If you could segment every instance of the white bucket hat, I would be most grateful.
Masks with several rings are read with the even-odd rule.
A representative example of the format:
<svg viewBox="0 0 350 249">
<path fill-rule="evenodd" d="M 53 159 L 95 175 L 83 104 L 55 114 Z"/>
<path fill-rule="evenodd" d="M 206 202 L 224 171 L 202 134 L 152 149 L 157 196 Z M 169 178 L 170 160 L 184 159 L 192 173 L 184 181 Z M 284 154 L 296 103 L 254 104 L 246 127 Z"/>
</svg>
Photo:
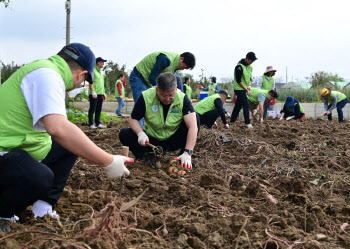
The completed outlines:
<svg viewBox="0 0 350 249">
<path fill-rule="evenodd" d="M 263 73 L 265 74 L 271 71 L 277 72 L 276 71 L 278 70 L 274 70 L 273 67 L 274 66 L 267 66 L 266 71 Z"/>
</svg>

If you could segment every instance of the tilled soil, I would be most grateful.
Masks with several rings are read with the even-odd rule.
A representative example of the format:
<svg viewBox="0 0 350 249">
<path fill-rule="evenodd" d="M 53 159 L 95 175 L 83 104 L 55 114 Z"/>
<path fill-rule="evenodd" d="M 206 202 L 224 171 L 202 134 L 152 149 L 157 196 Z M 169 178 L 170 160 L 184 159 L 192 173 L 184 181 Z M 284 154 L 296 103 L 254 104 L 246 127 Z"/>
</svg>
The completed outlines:
<svg viewBox="0 0 350 249">
<path fill-rule="evenodd" d="M 340 123 L 309 119 L 299 122 L 281 122 L 277 120 L 268 120 L 263 124 L 255 124 L 253 130 L 246 130 L 244 123 L 236 123 L 228 129 L 210 130 L 202 129 L 198 139 L 193 160 L 199 167 L 187 172 L 184 176 L 168 175 L 171 159 L 176 156 L 176 152 L 168 152 L 161 160 L 161 168 L 157 171 L 139 161 L 127 166 L 131 172 L 130 176 L 124 178 L 121 198 L 119 197 L 120 179 L 107 179 L 100 168 L 83 159 L 78 159 L 61 198 L 55 209 L 63 221 L 61 225 L 53 219 L 32 219 L 30 208 L 20 214 L 21 222 L 11 225 L 11 233 L 1 233 L 0 248 L 169 248 L 350 248 L 350 227 L 342 231 L 341 224 L 350 223 L 350 122 Z M 94 142 L 107 151 L 113 154 L 121 154 L 121 146 L 118 136 L 120 129 L 128 126 L 127 120 L 123 119 L 110 125 L 108 129 L 91 131 L 85 126 L 80 127 Z M 125 202 L 135 201 L 125 206 Z"/>
</svg>

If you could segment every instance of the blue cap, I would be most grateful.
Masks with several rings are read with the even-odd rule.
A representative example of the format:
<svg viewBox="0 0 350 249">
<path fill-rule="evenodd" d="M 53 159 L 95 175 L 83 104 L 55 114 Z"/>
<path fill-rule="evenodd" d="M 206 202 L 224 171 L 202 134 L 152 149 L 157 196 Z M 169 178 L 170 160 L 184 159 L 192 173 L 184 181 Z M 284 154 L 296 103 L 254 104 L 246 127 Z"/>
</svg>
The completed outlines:
<svg viewBox="0 0 350 249">
<path fill-rule="evenodd" d="M 294 97 L 290 96 L 289 95 L 286 99 L 285 104 L 287 107 L 291 107 L 294 106 Z"/>
<path fill-rule="evenodd" d="M 94 70 L 96 63 L 95 55 L 94 54 L 89 47 L 83 44 L 79 43 L 71 43 L 62 48 L 61 52 L 65 53 L 77 61 L 79 65 L 83 67 L 84 69 L 88 71 L 88 75 L 87 80 L 90 84 L 93 84 L 94 76 Z M 68 48 L 69 47 L 73 48 L 79 53 L 76 53 L 66 48 Z"/>
<path fill-rule="evenodd" d="M 213 79 L 213 80 L 216 84 L 216 77 L 215 76 L 210 78 Z"/>
</svg>

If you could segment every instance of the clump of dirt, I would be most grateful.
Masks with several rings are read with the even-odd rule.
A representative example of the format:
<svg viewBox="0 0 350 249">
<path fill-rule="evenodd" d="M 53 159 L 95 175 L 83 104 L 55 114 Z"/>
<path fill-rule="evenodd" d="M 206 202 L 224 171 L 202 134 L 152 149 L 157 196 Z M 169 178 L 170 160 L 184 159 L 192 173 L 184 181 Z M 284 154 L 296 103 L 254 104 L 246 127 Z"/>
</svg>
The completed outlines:
<svg viewBox="0 0 350 249">
<path fill-rule="evenodd" d="M 0 248 L 185 248 L 350 248 L 350 230 L 341 230 L 340 226 L 350 220 L 350 147 L 348 139 L 350 134 L 350 122 L 339 123 L 314 120 L 305 120 L 301 122 L 281 122 L 267 119 L 264 124 L 255 124 L 253 130 L 246 130 L 244 124 L 237 122 L 228 129 L 214 130 L 202 129 L 197 142 L 193 160 L 199 168 L 188 170 L 184 176 L 168 175 L 168 168 L 172 159 L 176 156 L 178 152 L 167 152 L 161 160 L 162 168 L 157 171 L 138 162 L 127 165 L 131 173 L 129 177 L 124 178 L 121 198 L 119 195 L 120 179 L 107 179 L 100 168 L 83 159 L 78 160 L 72 172 L 64 192 L 55 208 L 63 223 L 50 219 L 34 219 L 29 208 L 20 215 L 20 223 L 10 224 L 11 232 L 0 233 Z M 82 130 L 99 146 L 112 154 L 121 154 L 121 144 L 118 137 L 120 129 L 128 126 L 127 119 L 109 125 L 107 130 L 90 130 L 85 126 L 81 126 Z M 143 194 L 136 204 L 124 210 L 121 204 L 131 201 Z M 274 198 L 275 202 L 266 197 L 270 195 Z"/>
</svg>

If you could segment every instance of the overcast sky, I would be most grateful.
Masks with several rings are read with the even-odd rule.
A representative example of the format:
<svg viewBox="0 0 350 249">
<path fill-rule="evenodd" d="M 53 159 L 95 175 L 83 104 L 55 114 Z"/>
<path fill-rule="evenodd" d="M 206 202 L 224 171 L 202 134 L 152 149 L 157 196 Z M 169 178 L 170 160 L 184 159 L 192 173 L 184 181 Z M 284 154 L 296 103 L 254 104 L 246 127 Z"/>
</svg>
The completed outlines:
<svg viewBox="0 0 350 249">
<path fill-rule="evenodd" d="M 203 69 L 206 76 L 214 76 L 218 78 L 233 77 L 234 66 L 250 51 L 255 52 L 258 59 L 253 65 L 253 76 L 259 76 L 263 74 L 267 66 L 271 65 L 277 70 L 276 77 L 286 79 L 286 66 L 288 70 L 288 81 L 302 81 L 314 72 L 321 70 L 336 74 L 350 81 L 350 19 L 349 14 L 350 0 L 253 0 L 245 1 L 223 0 L 181 0 L 175 1 L 153 0 L 71 0 L 71 42 L 79 42 L 88 45 L 96 55 L 121 64 L 127 64 L 127 69 L 132 69 L 144 56 L 155 51 L 184 52 L 189 51 L 196 55 L 196 66 L 193 71 L 184 71 L 193 74 L 196 79 Z M 0 5 L 0 60 L 7 64 L 13 62 L 18 63 L 28 63 L 36 59 L 45 58 L 57 53 L 65 44 L 65 29 L 66 21 L 65 0 L 11 0 L 9 8 Z"/>
</svg>

